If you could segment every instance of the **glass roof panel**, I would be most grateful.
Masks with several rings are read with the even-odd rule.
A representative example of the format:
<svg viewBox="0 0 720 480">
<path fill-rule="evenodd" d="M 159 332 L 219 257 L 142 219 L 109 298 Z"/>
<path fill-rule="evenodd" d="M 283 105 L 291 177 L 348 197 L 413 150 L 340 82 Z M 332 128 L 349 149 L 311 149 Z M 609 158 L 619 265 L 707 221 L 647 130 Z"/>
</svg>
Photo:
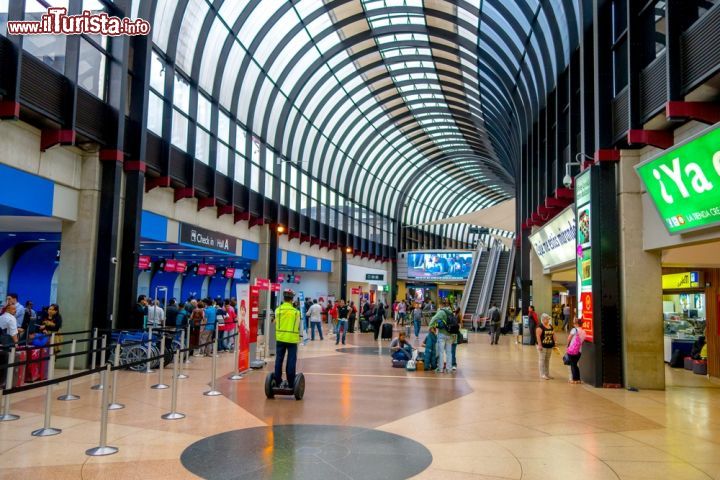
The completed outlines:
<svg viewBox="0 0 720 480">
<path fill-rule="evenodd" d="M 189 0 L 181 26 L 177 41 L 176 64 L 185 72 L 190 73 L 195 52 L 195 48 L 198 42 L 202 25 L 206 15 L 209 9 L 209 5 L 203 0 Z"/>
</svg>

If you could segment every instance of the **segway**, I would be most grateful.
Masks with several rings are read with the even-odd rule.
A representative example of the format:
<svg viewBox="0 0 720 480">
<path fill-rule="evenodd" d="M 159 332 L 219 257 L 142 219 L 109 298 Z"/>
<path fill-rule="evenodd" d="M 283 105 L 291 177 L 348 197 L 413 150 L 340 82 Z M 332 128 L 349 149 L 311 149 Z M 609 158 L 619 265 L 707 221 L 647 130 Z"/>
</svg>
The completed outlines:
<svg viewBox="0 0 720 480">
<path fill-rule="evenodd" d="M 270 372 L 266 377 L 265 384 L 265 394 L 268 399 L 273 399 L 275 395 L 293 395 L 296 400 L 301 400 L 303 397 L 305 389 L 305 381 L 302 373 L 296 373 L 294 384 L 291 388 L 290 386 L 283 388 L 277 385 L 274 375 L 274 372 Z"/>
</svg>

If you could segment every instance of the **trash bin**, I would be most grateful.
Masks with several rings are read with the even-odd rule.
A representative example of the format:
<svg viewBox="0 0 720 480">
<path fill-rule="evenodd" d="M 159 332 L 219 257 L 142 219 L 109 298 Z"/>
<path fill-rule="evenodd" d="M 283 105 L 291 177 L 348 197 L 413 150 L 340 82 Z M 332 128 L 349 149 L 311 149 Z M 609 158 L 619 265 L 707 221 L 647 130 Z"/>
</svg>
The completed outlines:
<svg viewBox="0 0 720 480">
<path fill-rule="evenodd" d="M 523 319 L 522 324 L 522 345 L 532 345 L 532 330 L 530 326 L 530 321 L 529 316 L 525 315 L 521 318 Z"/>
</svg>

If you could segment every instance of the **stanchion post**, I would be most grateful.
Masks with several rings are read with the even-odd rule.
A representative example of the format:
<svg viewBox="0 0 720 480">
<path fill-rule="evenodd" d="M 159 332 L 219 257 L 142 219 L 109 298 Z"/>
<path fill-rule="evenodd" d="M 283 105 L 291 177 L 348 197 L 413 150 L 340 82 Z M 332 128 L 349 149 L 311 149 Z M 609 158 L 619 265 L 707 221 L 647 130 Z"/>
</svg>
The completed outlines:
<svg viewBox="0 0 720 480">
<path fill-rule="evenodd" d="M 77 400 L 81 397 L 72 393 L 72 379 L 68 379 L 67 384 L 66 393 L 56 398 L 61 401 L 68 401 Z M 71 349 L 70 353 L 71 355 L 69 363 L 69 376 L 72 376 L 74 373 L 75 355 L 76 351 L 76 345 L 77 341 L 74 339 L 71 345 Z"/>
<path fill-rule="evenodd" d="M 172 381 L 171 404 L 170 412 L 162 415 L 161 418 L 167 420 L 175 420 L 185 418 L 185 414 L 176 411 L 177 407 L 177 388 L 178 368 L 180 353 L 181 352 L 175 351 L 173 361 L 173 376 Z"/>
<path fill-rule="evenodd" d="M 103 389 L 101 402 L 100 437 L 99 446 L 86 450 L 86 455 L 91 456 L 102 456 L 109 455 L 119 452 L 117 447 L 107 445 L 107 433 L 108 411 L 108 389 Z M 101 381 L 104 385 L 111 368 L 111 364 L 107 364 L 106 369 L 101 372 Z"/>
<path fill-rule="evenodd" d="M 179 367 L 178 372 L 176 376 L 177 379 L 187 379 L 188 375 L 183 372 L 183 355 L 187 354 L 181 350 L 185 348 L 185 330 L 181 330 L 180 343 L 182 347 L 179 353 Z"/>
<path fill-rule="evenodd" d="M 105 365 L 106 361 L 107 336 L 108 335 L 103 335 L 101 341 L 100 365 Z M 101 390 L 106 387 L 101 375 L 101 383 L 91 386 L 91 390 Z"/>
<path fill-rule="evenodd" d="M 165 341 L 164 332 L 159 333 L 160 341 L 160 357 L 158 371 L 158 382 L 150 387 L 153 389 L 167 389 L 170 387 L 163 382 L 164 370 Z"/>
<path fill-rule="evenodd" d="M 53 398 L 52 394 L 53 384 L 46 386 L 46 394 L 44 416 L 44 422 L 43 427 L 32 432 L 31 435 L 38 437 L 51 436 L 59 434 L 63 430 L 50 427 L 52 402 Z M 51 336 L 48 358 L 48 372 L 47 376 L 48 380 L 53 380 L 54 376 L 54 363 L 55 359 L 54 350 L 54 341 L 55 335 L 54 332 Z"/>
<path fill-rule="evenodd" d="M 18 420 L 21 416 L 10 413 L 10 395 L 3 395 L 2 410 L 0 414 L 0 422 Z M 14 366 L 11 365 L 15 362 L 15 354 L 16 350 L 14 346 L 10 349 L 9 360 L 9 366 L 6 371 L 6 389 L 12 388 L 14 381 Z"/>
<path fill-rule="evenodd" d="M 239 341 L 240 341 L 238 324 L 236 321 L 235 328 L 235 334 L 233 354 L 234 369 L 232 375 L 227 378 L 233 381 L 239 380 L 243 378 L 239 371 Z"/>
<path fill-rule="evenodd" d="M 96 358 L 97 340 L 98 328 L 93 328 L 91 347 L 91 362 L 90 369 L 95 371 L 96 365 Z M 91 378 L 91 380 L 94 379 L 94 373 Z"/>
<path fill-rule="evenodd" d="M 148 361 L 146 364 L 146 369 L 145 373 L 149 373 L 147 374 L 153 373 L 151 369 L 151 361 L 150 361 L 152 349 L 152 325 L 148 323 L 148 330 L 147 351 L 147 355 Z"/>
<path fill-rule="evenodd" d="M 192 324 L 191 320 L 189 320 L 186 329 L 187 329 L 186 338 L 185 337 L 186 343 L 185 348 L 187 349 L 185 353 L 185 359 L 184 363 L 186 364 L 190 364 L 191 363 L 190 356 L 190 350 L 191 332 Z"/>
<path fill-rule="evenodd" d="M 118 380 L 118 368 L 117 368 L 120 364 L 120 354 L 121 346 L 118 342 L 115 347 L 113 366 L 115 367 L 112 374 L 112 383 L 110 388 L 112 389 L 112 398 L 111 402 L 108 406 L 108 410 L 117 410 L 125 408 L 125 405 L 117 402 Z"/>
<path fill-rule="evenodd" d="M 218 325 L 216 321 L 215 326 L 215 338 L 213 343 L 211 375 L 210 390 L 203 393 L 206 396 L 215 396 L 222 395 L 222 393 L 216 390 L 216 383 L 217 357 L 217 353 L 218 341 L 217 337 L 218 329 Z"/>
</svg>

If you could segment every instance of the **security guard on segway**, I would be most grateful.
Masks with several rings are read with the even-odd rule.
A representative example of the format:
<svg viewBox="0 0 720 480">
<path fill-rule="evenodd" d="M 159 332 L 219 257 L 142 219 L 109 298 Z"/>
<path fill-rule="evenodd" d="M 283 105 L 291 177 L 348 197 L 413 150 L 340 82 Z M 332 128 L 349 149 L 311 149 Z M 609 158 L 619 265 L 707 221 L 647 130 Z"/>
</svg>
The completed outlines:
<svg viewBox="0 0 720 480">
<path fill-rule="evenodd" d="M 275 311 L 276 353 L 276 359 L 274 376 L 276 384 L 283 388 L 293 388 L 295 381 L 298 344 L 300 343 L 300 336 L 301 314 L 299 310 L 294 307 L 292 303 L 295 295 L 294 291 L 290 289 L 286 289 L 283 293 L 283 302 Z M 287 375 L 286 382 L 282 382 L 282 368 L 286 353 L 287 351 L 287 358 L 286 373 Z"/>
</svg>

